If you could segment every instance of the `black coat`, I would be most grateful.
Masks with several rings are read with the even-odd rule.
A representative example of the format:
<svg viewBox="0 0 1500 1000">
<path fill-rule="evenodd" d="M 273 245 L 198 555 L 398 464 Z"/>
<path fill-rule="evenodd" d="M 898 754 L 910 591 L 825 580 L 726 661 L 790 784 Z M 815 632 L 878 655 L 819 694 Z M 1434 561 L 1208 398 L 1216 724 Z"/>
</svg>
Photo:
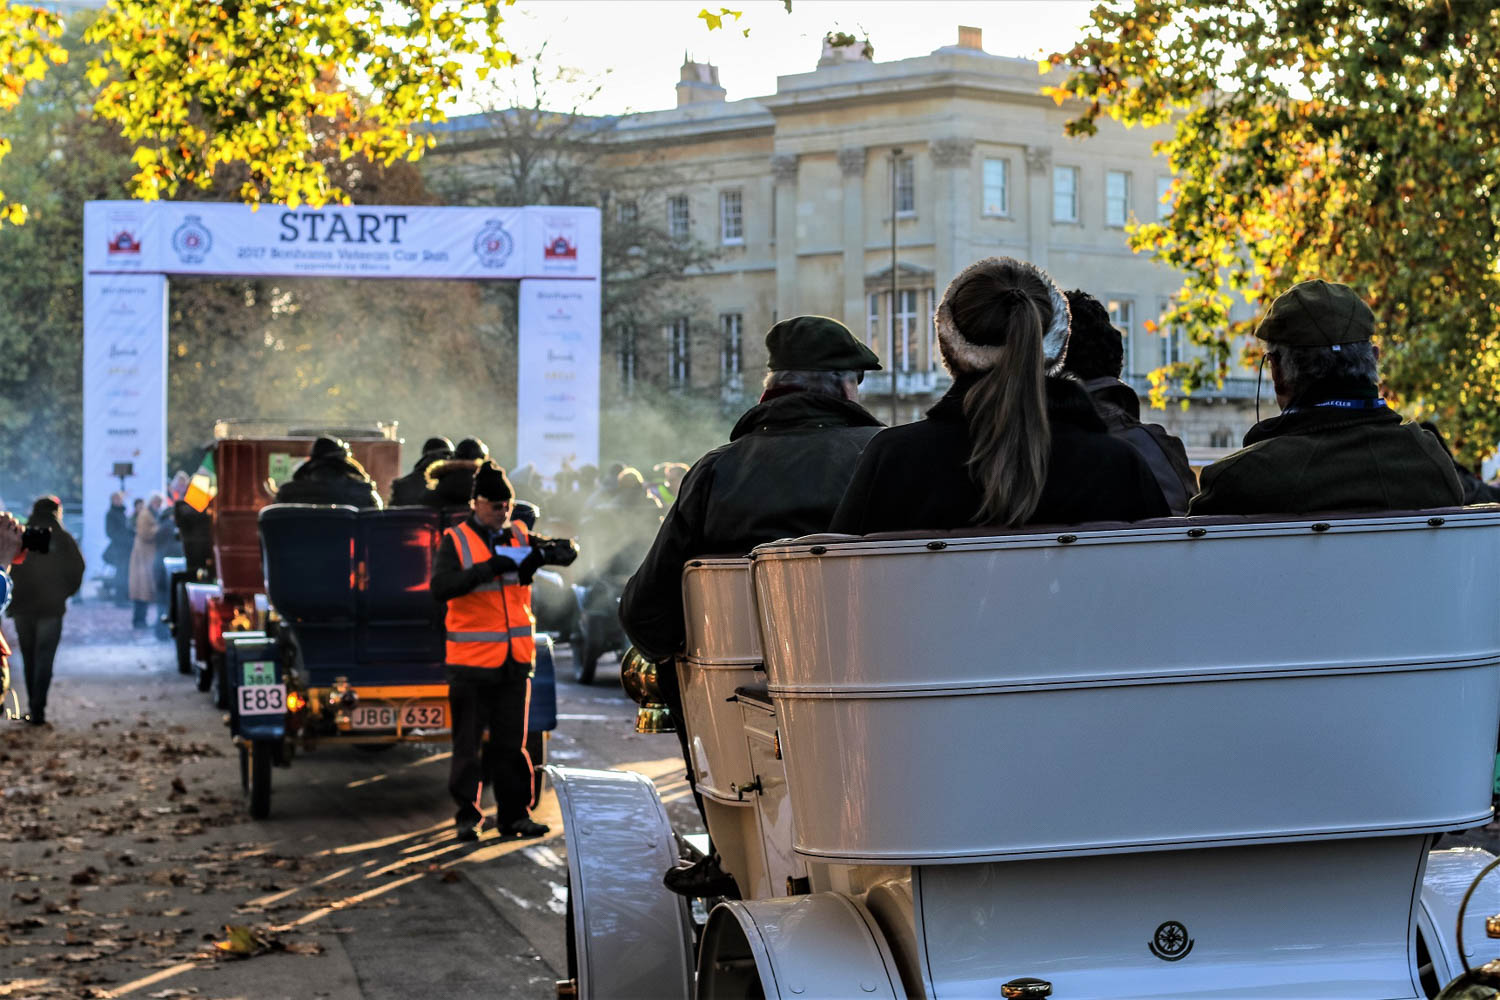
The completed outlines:
<svg viewBox="0 0 1500 1000">
<path fill-rule="evenodd" d="M 422 504 L 438 509 L 449 507 L 468 506 L 471 500 L 474 476 L 482 461 L 451 458 L 434 462 L 425 470 L 426 488 L 421 499 Z"/>
<path fill-rule="evenodd" d="M 359 464 L 349 459 L 331 456 L 305 462 L 295 472 L 292 479 L 278 489 L 275 499 L 276 503 L 331 504 L 347 505 L 359 508 L 381 508 L 382 504 L 372 480 Z"/>
<path fill-rule="evenodd" d="M 441 453 L 430 453 L 419 458 L 410 473 L 392 481 L 389 506 L 414 506 L 421 505 L 427 489 L 426 472 L 435 463 L 445 458 Z"/>
<path fill-rule="evenodd" d="M 105 529 L 108 544 L 103 554 L 103 558 L 106 563 L 115 566 L 118 572 L 123 573 L 128 566 L 131 551 L 134 541 L 134 532 L 131 527 L 123 505 L 112 505 L 106 514 Z"/>
<path fill-rule="evenodd" d="M 798 391 L 762 402 L 743 414 L 731 433 L 731 442 L 704 455 L 686 475 L 646 557 L 625 588 L 620 604 L 620 619 L 631 641 L 646 655 L 659 659 L 677 652 L 685 637 L 680 576 L 688 559 L 709 554 L 740 555 L 762 542 L 824 531 L 863 450 L 883 425 L 859 405 L 835 396 Z"/>
<path fill-rule="evenodd" d="M 52 530 L 48 553 L 27 552 L 23 562 L 9 568 L 14 587 L 13 599 L 8 612 L 14 618 L 56 618 L 64 615 L 68 598 L 77 593 L 84 578 L 85 564 L 75 539 L 54 518 L 38 517 L 27 525 L 50 526 Z"/>
<path fill-rule="evenodd" d="M 967 467 L 972 445 L 961 402 L 973 378 L 960 378 L 923 421 L 884 430 L 870 442 L 828 530 L 854 534 L 911 530 L 948 530 L 975 527 L 982 496 Z M 1130 521 L 1169 515 L 1169 509 L 1146 463 L 1131 446 L 1111 436 L 1080 383 L 1070 378 L 1046 379 L 1047 405 L 1052 437 L 1047 477 L 1038 506 L 1028 524 L 1072 524 L 1096 521 Z"/>
<path fill-rule="evenodd" d="M 1134 390 L 1120 379 L 1107 377 L 1086 381 L 1084 386 L 1110 433 L 1134 447 L 1148 464 L 1173 515 L 1185 514 L 1190 500 L 1197 492 L 1197 480 L 1191 469 L 1183 442 L 1160 425 L 1144 423 L 1140 418 L 1140 400 Z"/>
</svg>

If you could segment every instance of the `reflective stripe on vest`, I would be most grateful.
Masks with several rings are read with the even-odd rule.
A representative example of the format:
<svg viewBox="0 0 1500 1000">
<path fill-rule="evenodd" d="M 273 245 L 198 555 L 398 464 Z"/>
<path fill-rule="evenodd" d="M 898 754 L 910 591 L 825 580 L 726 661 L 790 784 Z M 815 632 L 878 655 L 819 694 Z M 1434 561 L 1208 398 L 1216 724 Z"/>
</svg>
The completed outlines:
<svg viewBox="0 0 1500 1000">
<path fill-rule="evenodd" d="M 529 586 L 521 586 L 516 572 L 506 572 L 499 577 L 448 601 L 446 616 L 446 662 L 453 665 L 492 668 L 499 668 L 510 659 L 529 664 L 535 657 L 534 624 Z M 452 539 L 462 567 L 468 569 L 492 556 L 484 539 L 466 521 L 445 530 Z M 530 541 L 524 525 L 513 521 L 510 547 L 524 547 Z"/>
</svg>

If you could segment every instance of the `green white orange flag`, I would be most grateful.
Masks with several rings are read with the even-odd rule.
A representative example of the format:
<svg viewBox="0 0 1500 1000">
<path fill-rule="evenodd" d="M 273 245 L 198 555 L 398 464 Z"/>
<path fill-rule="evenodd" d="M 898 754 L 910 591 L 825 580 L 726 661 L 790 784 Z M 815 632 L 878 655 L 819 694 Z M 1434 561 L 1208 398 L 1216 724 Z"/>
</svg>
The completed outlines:
<svg viewBox="0 0 1500 1000">
<path fill-rule="evenodd" d="M 217 493 L 217 483 L 213 452 L 209 451 L 205 455 L 202 463 L 196 473 L 191 477 L 184 501 L 200 513 L 204 511 Z"/>
</svg>

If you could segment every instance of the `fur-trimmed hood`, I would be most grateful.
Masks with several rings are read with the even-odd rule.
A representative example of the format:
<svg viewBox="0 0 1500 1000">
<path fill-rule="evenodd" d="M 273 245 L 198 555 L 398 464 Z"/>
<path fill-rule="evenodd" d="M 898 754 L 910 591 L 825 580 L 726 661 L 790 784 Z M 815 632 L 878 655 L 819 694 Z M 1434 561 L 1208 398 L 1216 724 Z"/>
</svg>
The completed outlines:
<svg viewBox="0 0 1500 1000">
<path fill-rule="evenodd" d="M 471 478 L 482 463 L 482 460 L 449 458 L 434 462 L 425 469 L 425 478 L 428 488 L 435 488 L 439 480 L 446 475 L 457 473 L 467 473 Z"/>
<path fill-rule="evenodd" d="M 1050 371 L 1060 364 L 1065 357 L 1071 321 L 1071 315 L 1065 295 L 1045 271 L 1027 262 L 1007 257 L 990 257 L 975 262 L 964 269 L 950 282 L 935 313 L 934 322 L 943 361 L 950 374 L 956 377 L 962 374 L 988 371 L 998 363 L 1002 346 L 978 344 L 967 339 L 958 330 L 952 316 L 951 301 L 956 289 L 974 274 L 1002 267 L 1018 267 L 1036 277 L 1047 287 L 1052 306 L 1052 318 L 1043 338 L 1044 366 Z"/>
</svg>

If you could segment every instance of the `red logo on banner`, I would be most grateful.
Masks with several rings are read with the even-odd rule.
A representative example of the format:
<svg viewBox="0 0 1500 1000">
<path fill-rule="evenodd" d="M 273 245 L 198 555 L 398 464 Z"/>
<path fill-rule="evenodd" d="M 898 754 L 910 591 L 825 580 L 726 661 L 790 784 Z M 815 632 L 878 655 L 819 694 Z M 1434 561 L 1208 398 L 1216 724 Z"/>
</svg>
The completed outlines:
<svg viewBox="0 0 1500 1000">
<path fill-rule="evenodd" d="M 577 250 L 576 245 L 567 240 L 565 236 L 559 235 L 546 244 L 544 251 L 544 257 L 548 260 L 562 259 L 577 260 Z"/>
<path fill-rule="evenodd" d="M 141 249 L 139 241 L 127 230 L 123 230 L 108 241 L 108 253 L 112 255 L 117 254 L 139 254 Z"/>
</svg>

